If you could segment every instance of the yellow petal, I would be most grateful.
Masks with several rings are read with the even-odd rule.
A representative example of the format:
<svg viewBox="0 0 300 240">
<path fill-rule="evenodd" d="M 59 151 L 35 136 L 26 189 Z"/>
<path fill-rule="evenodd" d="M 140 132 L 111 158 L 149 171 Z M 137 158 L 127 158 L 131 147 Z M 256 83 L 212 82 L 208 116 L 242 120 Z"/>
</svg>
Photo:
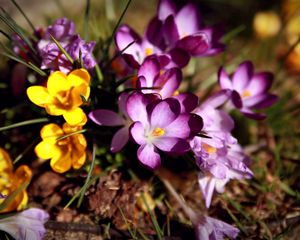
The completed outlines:
<svg viewBox="0 0 300 240">
<path fill-rule="evenodd" d="M 68 134 L 70 133 L 74 133 L 72 132 L 78 131 L 82 129 L 82 126 L 72 126 L 67 123 L 64 123 L 63 125 L 63 129 L 64 133 Z"/>
<path fill-rule="evenodd" d="M 71 162 L 70 153 L 68 152 L 63 152 L 63 153 L 59 155 L 52 158 L 50 162 L 51 167 L 54 171 L 59 173 L 63 173 L 67 171 L 71 168 Z"/>
<path fill-rule="evenodd" d="M 7 173 L 11 173 L 13 170 L 12 160 L 11 159 L 9 155 L 4 149 L 0 148 L 0 173 L 7 172 Z"/>
<path fill-rule="evenodd" d="M 72 163 L 72 167 L 75 169 L 77 169 L 81 168 L 84 164 L 86 160 L 86 154 L 84 151 L 83 153 L 78 151 L 72 151 L 71 159 Z"/>
<path fill-rule="evenodd" d="M 70 94 L 71 100 L 71 101 L 73 108 L 81 106 L 83 103 L 81 96 L 82 96 L 87 100 L 89 98 L 90 92 L 90 88 L 89 86 L 85 84 L 82 84 L 75 87 L 71 90 L 71 96 Z"/>
<path fill-rule="evenodd" d="M 46 141 L 41 141 L 35 148 L 35 152 L 38 157 L 42 159 L 49 159 L 59 154 L 60 154 L 60 150 L 58 146 L 55 145 L 55 143 L 48 142 Z"/>
<path fill-rule="evenodd" d="M 45 108 L 48 114 L 51 115 L 55 116 L 59 116 L 64 114 L 66 110 L 66 109 L 61 107 L 64 107 L 58 104 L 49 104 L 45 106 Z"/>
<path fill-rule="evenodd" d="M 48 91 L 45 87 L 39 86 L 32 86 L 27 89 L 27 95 L 30 100 L 35 104 L 41 107 L 44 107 L 45 105 L 50 103 L 54 101 L 53 97 L 50 96 Z"/>
<path fill-rule="evenodd" d="M 41 130 L 40 134 L 42 139 L 45 141 L 52 143 L 55 143 L 57 138 L 64 135 L 64 133 L 62 129 L 56 124 L 51 123 L 46 125 L 41 129 Z"/>
<path fill-rule="evenodd" d="M 55 71 L 57 72 L 52 73 L 48 79 L 47 84 L 47 88 L 49 92 L 50 95 L 54 97 L 60 92 L 62 92 L 69 91 L 72 86 L 70 84 L 65 74 L 59 71 Z"/>
<path fill-rule="evenodd" d="M 63 116 L 67 123 L 71 125 L 71 126 L 75 126 L 77 125 L 82 126 L 87 122 L 87 118 L 85 114 L 81 108 L 76 108 L 71 111 L 68 111 L 63 114 Z"/>
<path fill-rule="evenodd" d="M 29 183 L 32 177 L 32 173 L 31 169 L 28 166 L 24 165 L 20 165 L 16 171 L 15 170 L 14 176 L 14 180 L 19 186 L 27 182 Z"/>
<path fill-rule="evenodd" d="M 28 201 L 28 195 L 26 191 L 23 191 L 20 195 L 20 201 L 17 205 L 17 211 L 23 210 L 27 205 Z"/>
<path fill-rule="evenodd" d="M 81 85 L 82 83 L 86 83 L 84 84 L 89 85 L 90 83 L 90 76 L 87 70 L 86 70 L 82 68 L 81 69 L 77 69 L 71 72 L 67 77 L 71 85 L 75 87 Z"/>
</svg>

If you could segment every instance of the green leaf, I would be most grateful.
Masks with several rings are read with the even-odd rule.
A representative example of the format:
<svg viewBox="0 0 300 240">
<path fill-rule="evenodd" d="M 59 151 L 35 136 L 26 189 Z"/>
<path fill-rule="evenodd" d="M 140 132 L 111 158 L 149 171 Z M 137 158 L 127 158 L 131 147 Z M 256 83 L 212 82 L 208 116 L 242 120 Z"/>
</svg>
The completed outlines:
<svg viewBox="0 0 300 240">
<path fill-rule="evenodd" d="M 13 124 L 6 126 L 0 128 L 0 131 L 2 131 L 14 128 L 23 126 L 30 125 L 38 123 L 48 122 L 50 120 L 47 118 L 40 118 L 38 119 L 34 119 L 21 122 Z"/>
<path fill-rule="evenodd" d="M 53 41 L 64 55 L 65 55 L 68 61 L 73 65 L 74 61 L 72 58 L 61 45 L 50 33 L 50 36 Z"/>
</svg>

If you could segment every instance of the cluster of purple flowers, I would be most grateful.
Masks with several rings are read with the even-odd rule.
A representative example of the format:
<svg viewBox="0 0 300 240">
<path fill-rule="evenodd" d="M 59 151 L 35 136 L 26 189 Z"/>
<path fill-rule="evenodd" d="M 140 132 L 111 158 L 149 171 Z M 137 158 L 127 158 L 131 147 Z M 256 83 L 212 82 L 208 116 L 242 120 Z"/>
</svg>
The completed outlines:
<svg viewBox="0 0 300 240">
<path fill-rule="evenodd" d="M 274 76 L 268 72 L 255 73 L 251 62 L 247 61 L 241 63 L 231 78 L 222 67 L 218 75 L 220 90 L 203 102 L 199 103 L 198 97 L 190 93 L 179 93 L 178 89 L 182 80 L 182 68 L 187 65 L 191 57 L 198 57 L 214 55 L 224 50 L 225 46 L 220 42 L 221 32 L 217 27 L 204 27 L 196 5 L 188 4 L 178 10 L 171 0 L 160 0 L 157 15 L 151 20 L 143 37 L 141 37 L 126 25 L 121 26 L 117 32 L 115 39 L 117 48 L 122 54 L 122 63 L 131 71 L 137 68 L 137 79 L 133 87 L 138 88 L 134 93 L 122 93 L 119 98 L 119 113 L 104 109 L 98 109 L 91 112 L 88 117 L 96 123 L 105 126 L 122 126 L 112 138 L 111 149 L 114 152 L 120 151 L 130 138 L 138 145 L 137 156 L 141 163 L 152 170 L 159 167 L 161 163 L 160 153 L 164 152 L 168 154 L 182 154 L 192 150 L 195 157 L 195 161 L 199 168 L 199 185 L 205 199 L 206 207 L 209 208 L 215 190 L 220 193 L 224 191 L 225 184 L 232 179 L 251 178 L 253 174 L 249 168 L 249 159 L 243 151 L 237 140 L 231 133 L 234 127 L 234 121 L 227 111 L 236 108 L 247 117 L 255 119 L 262 119 L 266 116 L 253 110 L 270 106 L 276 101 L 277 97 L 268 93 Z M 220 236 L 227 235 L 234 238 L 237 234 L 235 229 L 228 231 L 219 231 Z M 207 239 L 211 239 L 212 233 L 200 231 L 207 233 Z"/>
</svg>

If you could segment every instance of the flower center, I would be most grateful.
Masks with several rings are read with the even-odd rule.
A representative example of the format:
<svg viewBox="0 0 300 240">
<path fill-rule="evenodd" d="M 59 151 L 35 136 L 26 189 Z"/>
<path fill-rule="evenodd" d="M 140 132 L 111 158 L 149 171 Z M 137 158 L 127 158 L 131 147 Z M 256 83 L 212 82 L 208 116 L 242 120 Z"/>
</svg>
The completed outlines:
<svg viewBox="0 0 300 240">
<path fill-rule="evenodd" d="M 216 152 L 217 150 L 217 149 L 209 145 L 210 144 L 203 143 L 202 146 L 206 151 L 207 153 L 212 154 Z"/>
<path fill-rule="evenodd" d="M 159 137 L 165 134 L 165 130 L 161 128 L 157 127 L 159 128 L 156 128 L 153 130 L 151 135 L 154 137 Z"/>
<path fill-rule="evenodd" d="M 151 48 L 146 48 L 145 51 L 146 56 L 152 55 L 153 53 L 153 49 Z"/>
<path fill-rule="evenodd" d="M 242 98 L 249 97 L 251 96 L 251 92 L 248 90 L 244 90 L 242 94 Z"/>
</svg>

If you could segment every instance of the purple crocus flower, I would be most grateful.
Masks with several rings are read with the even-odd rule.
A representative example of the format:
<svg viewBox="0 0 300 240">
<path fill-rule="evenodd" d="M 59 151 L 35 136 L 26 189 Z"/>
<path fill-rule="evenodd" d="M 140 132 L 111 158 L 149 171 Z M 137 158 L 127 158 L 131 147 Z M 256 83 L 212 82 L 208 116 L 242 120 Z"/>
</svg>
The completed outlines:
<svg viewBox="0 0 300 240">
<path fill-rule="evenodd" d="M 80 50 L 83 64 L 86 69 L 92 69 L 96 64 L 96 63 L 92 56 L 92 51 L 96 43 L 94 42 L 87 43 L 81 39 L 79 35 L 75 33 L 75 27 L 74 23 L 65 18 L 62 18 L 55 21 L 54 24 L 48 27 L 43 37 L 38 43 L 38 50 L 42 59 L 41 69 L 49 69 L 53 71 L 59 70 L 67 74 L 71 70 L 73 66 L 71 64 L 61 52 L 55 43 L 51 40 L 51 35 L 56 39 L 71 57 L 74 60 L 79 60 L 79 54 Z"/>
<path fill-rule="evenodd" d="M 127 113 L 134 122 L 130 129 L 131 135 L 135 142 L 140 145 L 137 154 L 139 160 L 146 166 L 152 169 L 154 169 L 160 166 L 161 160 L 158 149 L 168 153 L 184 153 L 190 149 L 190 147 L 187 140 L 192 137 L 202 129 L 202 118 L 194 114 L 181 114 L 180 104 L 176 99 L 168 98 L 164 100 L 158 100 L 151 103 L 145 95 L 138 93 L 134 93 L 128 98 L 127 105 Z"/>
<path fill-rule="evenodd" d="M 223 240 L 225 236 L 231 239 L 235 239 L 239 233 L 239 229 L 236 228 L 224 222 L 217 219 L 206 216 L 202 216 L 198 221 L 196 225 L 196 238 L 199 240 Z"/>
<path fill-rule="evenodd" d="M 166 66 L 170 62 L 170 58 L 168 55 L 164 54 L 162 48 L 151 43 L 149 41 L 145 35 L 142 39 L 133 29 L 126 25 L 122 25 L 118 30 L 115 37 L 115 42 L 118 50 L 123 52 L 122 56 L 129 65 L 134 68 L 139 68 L 140 66 L 147 57 L 156 54 L 162 66 Z"/>
<path fill-rule="evenodd" d="M 44 224 L 48 219 L 49 217 L 48 213 L 40 209 L 35 208 L 31 208 L 21 212 L 8 217 L 2 218 L 0 220 L 0 230 L 7 232 L 9 234 L 14 238 L 20 240 L 41 240 L 46 232 Z"/>
<path fill-rule="evenodd" d="M 140 90 L 144 93 L 156 93 L 160 95 L 162 99 L 166 98 L 171 97 L 178 88 L 181 82 L 182 78 L 182 71 L 178 68 L 174 68 L 168 69 L 164 71 L 161 70 L 159 61 L 155 57 L 150 57 L 145 60 L 141 66 L 138 71 L 138 75 L 137 88 L 143 88 L 145 87 L 154 89 Z"/>
<path fill-rule="evenodd" d="M 214 190 L 220 193 L 224 191 L 225 184 L 231 179 L 251 178 L 252 174 L 251 170 L 247 167 L 248 159 L 244 154 L 236 139 L 230 133 L 234 126 L 234 123 L 231 117 L 224 111 L 216 109 L 228 99 L 228 90 L 223 90 L 208 99 L 193 111 L 203 118 L 203 123 L 204 125 L 202 130 L 208 137 L 208 138 L 196 136 L 190 142 L 191 148 L 195 154 L 196 162 L 202 172 L 199 176 L 199 185 L 205 199 L 206 207 L 209 208 Z"/>
<path fill-rule="evenodd" d="M 174 50 L 170 51 L 175 51 L 175 49 L 180 49 L 185 51 L 192 56 L 207 56 L 216 54 L 224 50 L 225 46 L 219 41 L 222 35 L 220 29 L 213 27 L 205 28 L 202 23 L 200 14 L 196 6 L 192 4 L 187 4 L 177 11 L 176 7 L 171 0 L 161 0 L 158 7 L 158 12 L 157 19 L 163 22 L 163 30 L 166 41 Z"/>
<path fill-rule="evenodd" d="M 118 100 L 119 110 L 120 114 L 117 114 L 117 113 L 110 110 L 104 109 L 98 109 L 91 112 L 90 111 L 89 117 L 92 121 L 99 125 L 106 126 L 122 126 L 114 135 L 111 144 L 111 151 L 113 152 L 117 152 L 121 150 L 126 144 L 128 142 L 129 136 L 129 128 L 132 123 L 132 121 L 128 115 L 127 112 L 126 105 L 129 94 L 127 93 L 122 93 L 119 98 Z"/>
<path fill-rule="evenodd" d="M 219 71 L 218 77 L 219 83 L 222 89 L 227 89 L 231 90 L 231 100 L 233 107 L 237 108 L 247 117 L 259 120 L 265 118 L 266 116 L 265 114 L 252 112 L 255 109 L 259 109 L 268 107 L 275 103 L 278 97 L 272 94 L 268 93 L 273 81 L 273 74 L 269 72 L 261 72 L 255 73 L 253 65 L 250 61 L 245 61 L 239 65 L 234 73 L 231 79 L 222 67 Z"/>
</svg>

